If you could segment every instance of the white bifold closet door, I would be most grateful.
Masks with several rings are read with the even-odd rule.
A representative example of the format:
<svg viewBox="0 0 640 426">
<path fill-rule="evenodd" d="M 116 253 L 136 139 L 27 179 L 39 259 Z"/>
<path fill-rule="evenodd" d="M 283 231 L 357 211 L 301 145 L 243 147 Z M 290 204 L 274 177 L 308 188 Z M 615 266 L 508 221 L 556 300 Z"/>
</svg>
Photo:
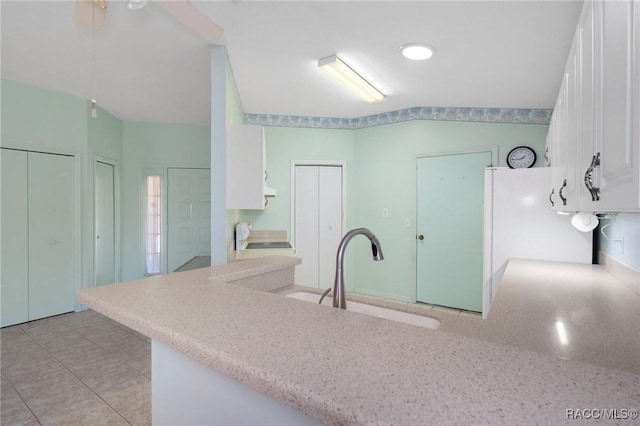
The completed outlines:
<svg viewBox="0 0 640 426">
<path fill-rule="evenodd" d="M 298 255 L 302 260 L 302 264 L 296 267 L 295 276 L 296 283 L 305 286 L 321 288 L 327 288 L 333 285 L 335 270 L 336 252 L 343 234 L 342 223 L 343 210 L 342 201 L 342 166 L 296 165 L 294 180 L 294 242 Z"/>
<path fill-rule="evenodd" d="M 75 229 L 75 182 L 74 159 L 70 156 L 2 149 L 2 326 L 74 311 Z"/>
<path fill-rule="evenodd" d="M 0 276 L 1 298 L 1 327 L 28 321 L 28 259 L 29 255 L 28 240 L 28 191 L 27 168 L 27 152 L 4 149 L 0 149 L 1 174 L 0 179 L 1 188 L 0 197 L 1 212 L 0 216 L 1 236 Z"/>
</svg>

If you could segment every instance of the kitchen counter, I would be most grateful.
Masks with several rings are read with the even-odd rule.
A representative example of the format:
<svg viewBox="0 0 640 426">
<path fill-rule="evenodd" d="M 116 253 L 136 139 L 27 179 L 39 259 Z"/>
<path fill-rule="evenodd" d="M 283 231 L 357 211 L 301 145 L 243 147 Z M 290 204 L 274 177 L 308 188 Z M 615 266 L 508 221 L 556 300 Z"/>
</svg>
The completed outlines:
<svg viewBox="0 0 640 426">
<path fill-rule="evenodd" d="M 509 344 L 519 338 L 506 331 L 491 341 L 478 330 L 467 333 L 458 329 L 461 318 L 439 316 L 442 322 L 441 329 L 434 331 L 304 302 L 243 286 L 243 279 L 255 284 L 263 272 L 272 280 L 278 272 L 294 266 L 298 258 L 270 257 L 238 262 L 147 279 L 83 290 L 78 293 L 78 300 L 95 310 L 269 396 L 328 424 L 345 424 L 540 423 L 565 423 L 567 409 L 611 408 L 620 410 L 640 408 L 640 375 L 574 359 L 563 359 L 556 354 Z M 516 262 L 508 267 L 490 316 L 506 315 L 506 319 L 518 319 L 518 313 L 507 308 L 500 314 L 500 293 L 509 293 L 509 274 L 530 274 L 526 264 Z M 542 306 L 537 317 L 535 304 L 526 313 L 526 322 L 555 321 Z M 637 327 L 638 318 L 631 316 L 628 327 Z M 262 290 L 278 290 L 273 282 Z"/>
<path fill-rule="evenodd" d="M 247 246 L 244 250 L 236 250 L 232 252 L 228 256 L 230 260 L 251 259 L 260 257 L 273 256 L 296 256 L 296 251 L 287 237 L 287 232 L 284 230 L 252 230 L 249 238 L 246 240 Z M 268 247 L 252 248 L 251 245 L 256 243 L 261 244 L 274 244 L 274 247 Z M 277 247 L 277 245 L 285 245 L 289 245 L 286 247 Z"/>
<path fill-rule="evenodd" d="M 640 297 L 598 265 L 519 259 L 511 259 L 504 273 L 501 284 L 487 319 L 483 321 L 479 316 L 424 304 L 398 302 L 357 294 L 349 293 L 347 297 L 351 300 L 407 312 L 434 317 L 442 322 L 438 330 L 491 342 L 513 346 L 568 360 L 583 361 L 609 368 L 613 368 L 640 374 Z M 281 295 L 297 291 L 309 291 L 321 294 L 322 290 L 297 285 L 277 290 Z"/>
</svg>

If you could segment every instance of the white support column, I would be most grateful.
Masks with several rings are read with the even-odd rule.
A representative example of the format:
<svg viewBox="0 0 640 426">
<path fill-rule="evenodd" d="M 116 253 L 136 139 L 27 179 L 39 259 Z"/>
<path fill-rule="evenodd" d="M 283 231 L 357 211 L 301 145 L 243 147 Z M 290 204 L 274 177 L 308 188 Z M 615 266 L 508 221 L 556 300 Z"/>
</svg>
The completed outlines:
<svg viewBox="0 0 640 426">
<path fill-rule="evenodd" d="M 221 45 L 211 45 L 211 164 L 211 265 L 223 264 L 227 263 L 226 207 L 226 73 L 228 58 L 226 47 Z"/>
</svg>

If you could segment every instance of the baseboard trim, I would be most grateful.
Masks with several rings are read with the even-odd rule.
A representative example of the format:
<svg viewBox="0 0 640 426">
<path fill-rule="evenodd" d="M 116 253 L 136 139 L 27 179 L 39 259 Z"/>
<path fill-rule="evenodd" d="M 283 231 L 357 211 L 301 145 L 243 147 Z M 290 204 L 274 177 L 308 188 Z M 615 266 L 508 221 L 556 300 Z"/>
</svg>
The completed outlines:
<svg viewBox="0 0 640 426">
<path fill-rule="evenodd" d="M 411 299 L 411 298 L 394 294 L 383 292 L 376 291 L 360 288 L 354 288 L 353 291 L 354 293 L 381 298 L 392 300 L 400 302 L 404 302 L 411 303 L 416 301 Z"/>
<path fill-rule="evenodd" d="M 601 251 L 599 253 L 599 264 L 603 266 L 607 272 L 608 272 L 630 289 L 637 295 L 640 296 L 640 272 L 638 272 L 626 265 L 622 263 L 605 253 Z"/>
</svg>

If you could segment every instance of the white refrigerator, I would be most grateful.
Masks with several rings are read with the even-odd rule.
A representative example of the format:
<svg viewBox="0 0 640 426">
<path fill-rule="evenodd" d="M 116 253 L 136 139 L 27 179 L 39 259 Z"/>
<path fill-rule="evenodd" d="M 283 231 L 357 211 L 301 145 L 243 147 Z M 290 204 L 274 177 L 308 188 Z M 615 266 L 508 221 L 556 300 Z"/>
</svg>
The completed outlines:
<svg viewBox="0 0 640 426">
<path fill-rule="evenodd" d="M 552 210 L 549 200 L 551 169 L 547 167 L 523 169 L 500 168 L 485 169 L 484 218 L 483 317 L 487 317 L 491 303 L 496 294 L 507 263 L 510 258 L 517 258 L 585 263 L 592 263 L 592 232 L 580 232 L 571 225 L 571 215 L 561 215 Z"/>
</svg>

